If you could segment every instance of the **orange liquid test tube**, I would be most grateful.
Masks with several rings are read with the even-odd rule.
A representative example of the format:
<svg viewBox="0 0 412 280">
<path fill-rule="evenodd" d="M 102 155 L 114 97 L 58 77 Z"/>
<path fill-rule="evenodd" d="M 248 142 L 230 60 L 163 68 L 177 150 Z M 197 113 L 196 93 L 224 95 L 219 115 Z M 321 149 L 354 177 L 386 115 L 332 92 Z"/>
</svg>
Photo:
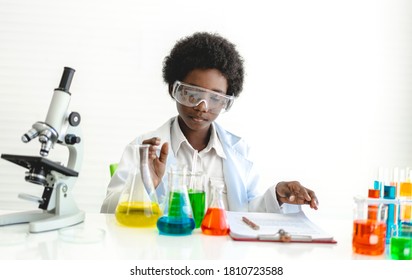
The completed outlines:
<svg viewBox="0 0 412 280">
<path fill-rule="evenodd" d="M 399 194 L 400 198 L 407 199 L 412 199 L 412 170 L 409 170 L 409 168 L 406 168 L 406 170 L 402 170 L 399 187 Z M 412 217 L 412 206 L 410 205 L 402 205 L 402 207 L 400 207 L 400 215 L 399 219 L 402 221 L 406 221 L 407 222 L 411 221 Z"/>
<path fill-rule="evenodd" d="M 378 206 L 376 205 L 368 205 L 368 210 L 369 208 L 368 215 L 368 219 L 375 220 L 377 219 L 377 212 Z M 369 189 L 368 192 L 368 197 L 371 198 L 379 198 L 380 196 L 380 190 L 376 189 Z"/>
</svg>

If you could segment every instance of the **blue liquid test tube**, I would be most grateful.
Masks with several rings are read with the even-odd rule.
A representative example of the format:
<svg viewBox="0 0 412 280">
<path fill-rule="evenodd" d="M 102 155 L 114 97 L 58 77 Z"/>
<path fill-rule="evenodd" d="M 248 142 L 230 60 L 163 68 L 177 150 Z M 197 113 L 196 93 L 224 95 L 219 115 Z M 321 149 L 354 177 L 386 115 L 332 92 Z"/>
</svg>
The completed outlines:
<svg viewBox="0 0 412 280">
<path fill-rule="evenodd" d="M 395 213 L 395 206 L 396 208 L 395 201 L 391 204 L 388 204 L 387 224 L 386 239 L 386 243 L 389 245 L 392 232 L 392 229 L 396 226 Z M 387 199 L 391 199 L 395 200 L 396 196 L 396 187 L 394 186 L 384 186 L 384 198 Z"/>
<path fill-rule="evenodd" d="M 383 186 L 384 184 L 384 170 L 381 166 L 378 170 L 378 172 L 376 180 L 374 180 L 374 185 L 373 185 L 375 190 L 379 190 L 380 192 L 380 197 L 383 198 L 384 190 Z"/>
</svg>

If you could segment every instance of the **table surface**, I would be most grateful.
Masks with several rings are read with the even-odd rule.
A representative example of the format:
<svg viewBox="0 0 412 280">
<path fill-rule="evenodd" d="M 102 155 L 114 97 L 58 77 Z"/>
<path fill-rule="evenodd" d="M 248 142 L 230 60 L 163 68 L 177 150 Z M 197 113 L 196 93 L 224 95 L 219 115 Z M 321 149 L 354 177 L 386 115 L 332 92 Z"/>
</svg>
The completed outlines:
<svg viewBox="0 0 412 280">
<path fill-rule="evenodd" d="M 334 236 L 338 244 L 315 244 L 243 241 L 234 241 L 228 236 L 210 236 L 202 234 L 201 229 L 195 229 L 191 235 L 181 236 L 175 236 L 159 235 L 157 228 L 131 228 L 120 226 L 112 214 L 87 213 L 84 223 L 74 226 L 94 230 L 101 229 L 105 233 L 104 237 L 99 241 L 84 243 L 67 241 L 62 239 L 59 230 L 39 233 L 31 233 L 23 240 L 8 243 L 0 242 L 0 260 L 116 260 L 243 260 L 252 259 L 313 260 L 321 260 L 388 259 L 387 253 L 380 256 L 366 256 L 353 253 L 351 244 L 352 226 L 352 220 L 326 219 L 318 219 L 314 222 L 323 229 Z M 0 226 L 0 233 L 26 233 L 30 230 L 28 224 Z"/>
</svg>

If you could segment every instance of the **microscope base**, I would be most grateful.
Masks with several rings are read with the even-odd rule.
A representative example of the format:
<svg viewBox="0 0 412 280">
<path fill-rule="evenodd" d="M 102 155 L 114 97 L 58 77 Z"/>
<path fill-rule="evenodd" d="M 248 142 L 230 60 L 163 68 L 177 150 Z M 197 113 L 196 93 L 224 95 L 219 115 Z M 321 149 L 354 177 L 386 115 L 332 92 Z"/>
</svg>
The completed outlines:
<svg viewBox="0 0 412 280">
<path fill-rule="evenodd" d="M 58 215 L 50 213 L 43 211 L 26 211 L 28 212 L 13 213 L 2 215 L 0 215 L 0 226 L 10 225 L 12 224 L 29 223 L 29 230 L 31 233 L 35 233 L 54 230 L 78 224 L 84 221 L 85 217 L 84 211 L 79 211 L 75 213 L 68 214 L 62 215 Z"/>
<path fill-rule="evenodd" d="M 84 211 L 80 211 L 76 213 L 75 213 L 50 217 L 45 219 L 32 222 L 30 222 L 29 226 L 29 230 L 31 233 L 35 233 L 54 230 L 78 224 L 84 221 L 85 217 L 85 213 Z"/>
<path fill-rule="evenodd" d="M 26 223 L 39 220 L 53 216 L 53 214 L 50 214 L 44 211 L 36 210 L 32 211 L 22 212 L 0 215 L 0 226 L 15 224 Z"/>
</svg>

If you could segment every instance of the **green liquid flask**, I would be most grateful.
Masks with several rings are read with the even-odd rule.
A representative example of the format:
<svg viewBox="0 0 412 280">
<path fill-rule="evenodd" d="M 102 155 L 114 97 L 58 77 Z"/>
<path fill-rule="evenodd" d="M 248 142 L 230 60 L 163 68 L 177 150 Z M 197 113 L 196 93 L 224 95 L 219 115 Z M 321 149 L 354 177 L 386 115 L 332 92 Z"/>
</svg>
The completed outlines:
<svg viewBox="0 0 412 280">
<path fill-rule="evenodd" d="M 195 227 L 195 223 L 191 206 L 187 190 L 188 178 L 188 172 L 186 168 L 178 168 L 172 167 L 169 173 L 169 188 L 168 213 L 157 220 L 157 228 L 161 234 L 170 235 L 190 235 Z"/>
<path fill-rule="evenodd" d="M 134 145 L 130 144 L 127 148 L 132 150 L 133 158 L 128 177 L 125 187 L 121 195 L 115 212 L 115 216 L 119 224 L 129 227 L 154 227 L 158 219 L 162 214 L 157 197 L 148 165 L 148 153 L 150 145 Z"/>
</svg>

